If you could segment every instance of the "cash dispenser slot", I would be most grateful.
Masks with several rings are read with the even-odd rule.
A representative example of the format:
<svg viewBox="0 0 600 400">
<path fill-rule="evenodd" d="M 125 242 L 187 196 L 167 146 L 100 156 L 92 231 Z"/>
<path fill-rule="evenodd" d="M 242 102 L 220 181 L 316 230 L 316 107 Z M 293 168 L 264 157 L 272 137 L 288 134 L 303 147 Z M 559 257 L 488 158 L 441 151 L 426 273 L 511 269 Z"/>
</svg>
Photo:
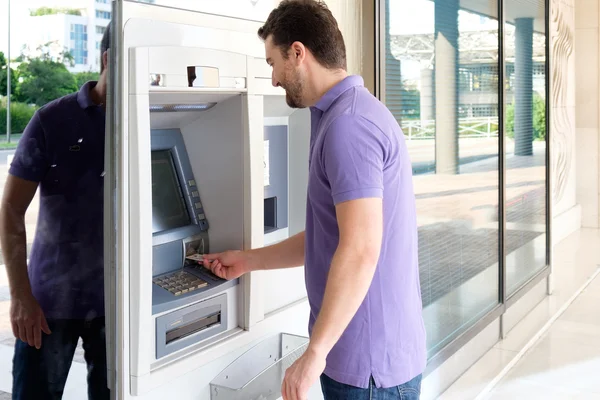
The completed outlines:
<svg viewBox="0 0 600 400">
<path fill-rule="evenodd" d="M 219 312 L 208 316 L 191 322 L 182 326 L 172 329 L 166 332 L 166 344 L 169 344 L 180 339 L 184 338 L 216 325 L 221 322 L 221 313 Z"/>
<path fill-rule="evenodd" d="M 226 330 L 227 324 L 227 294 L 222 294 L 163 315 L 156 318 L 156 358 L 159 359 L 184 348 L 209 338 Z"/>
</svg>

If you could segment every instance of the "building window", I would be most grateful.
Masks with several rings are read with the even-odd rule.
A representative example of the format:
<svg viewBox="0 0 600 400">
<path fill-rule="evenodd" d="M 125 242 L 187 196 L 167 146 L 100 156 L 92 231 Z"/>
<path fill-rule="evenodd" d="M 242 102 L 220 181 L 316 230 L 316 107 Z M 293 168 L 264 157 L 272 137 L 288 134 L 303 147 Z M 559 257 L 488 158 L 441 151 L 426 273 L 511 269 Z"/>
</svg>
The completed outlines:
<svg viewBox="0 0 600 400">
<path fill-rule="evenodd" d="M 100 35 L 104 34 L 106 28 L 102 26 L 96 26 L 96 33 L 98 34 L 102 34 Z"/>
<path fill-rule="evenodd" d="M 76 65 L 85 65 L 87 62 L 87 26 L 82 24 L 71 24 L 70 29 L 70 52 L 74 59 Z"/>
<path fill-rule="evenodd" d="M 96 18 L 102 19 L 106 19 L 110 20 L 111 18 L 111 12 L 105 11 L 96 10 Z"/>
</svg>

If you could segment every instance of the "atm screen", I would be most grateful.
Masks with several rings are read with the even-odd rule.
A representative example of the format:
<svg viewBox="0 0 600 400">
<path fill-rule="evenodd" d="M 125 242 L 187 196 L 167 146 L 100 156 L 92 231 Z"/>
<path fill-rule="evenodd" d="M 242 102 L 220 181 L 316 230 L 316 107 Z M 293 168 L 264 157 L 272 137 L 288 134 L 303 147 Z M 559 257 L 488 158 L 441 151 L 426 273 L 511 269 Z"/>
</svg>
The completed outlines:
<svg viewBox="0 0 600 400">
<path fill-rule="evenodd" d="M 152 191 L 153 233 L 167 230 L 189 225 L 191 221 L 188 213 L 179 181 L 174 165 L 170 150 L 152 151 Z"/>
</svg>

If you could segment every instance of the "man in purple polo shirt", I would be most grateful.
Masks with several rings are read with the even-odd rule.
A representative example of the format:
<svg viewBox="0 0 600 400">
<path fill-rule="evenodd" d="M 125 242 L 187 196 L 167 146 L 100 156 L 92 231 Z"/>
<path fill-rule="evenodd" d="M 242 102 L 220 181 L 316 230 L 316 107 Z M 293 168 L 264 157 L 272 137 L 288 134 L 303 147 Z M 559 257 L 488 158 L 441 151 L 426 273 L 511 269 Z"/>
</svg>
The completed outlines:
<svg viewBox="0 0 600 400">
<path fill-rule="evenodd" d="M 276 245 L 243 252 L 233 251 L 205 256 L 204 265 L 222 278 L 231 279 L 253 270 L 305 266 L 306 285 L 311 311 L 309 321 L 310 343 L 305 354 L 287 370 L 282 387 L 283 400 L 306 400 L 308 389 L 320 378 L 325 399 L 355 400 L 362 399 L 419 399 L 421 379 L 426 363 L 426 346 L 418 268 L 417 229 L 411 165 L 401 128 L 388 109 L 364 88 L 362 77 L 347 75 L 345 45 L 335 19 L 323 3 L 312 0 L 284 0 L 271 14 L 258 33 L 265 43 L 267 61 L 273 70 L 273 84 L 285 88 L 288 106 L 301 108 L 310 106 L 312 126 L 310 144 L 306 231 Z"/>
<path fill-rule="evenodd" d="M 13 400 L 61 399 L 78 340 L 82 338 L 88 370 L 88 398 L 95 400 L 108 400 L 110 396 L 107 387 L 103 271 L 103 187 L 107 51 L 109 47 L 109 27 L 101 41 L 101 74 L 98 82 L 86 82 L 78 92 L 53 101 L 38 109 L 22 135 L 10 167 L 0 210 L 0 237 L 11 293 L 10 317 L 16 342 L 13 363 Z M 28 267 L 24 215 L 39 185 L 40 193 L 39 218 Z"/>
</svg>

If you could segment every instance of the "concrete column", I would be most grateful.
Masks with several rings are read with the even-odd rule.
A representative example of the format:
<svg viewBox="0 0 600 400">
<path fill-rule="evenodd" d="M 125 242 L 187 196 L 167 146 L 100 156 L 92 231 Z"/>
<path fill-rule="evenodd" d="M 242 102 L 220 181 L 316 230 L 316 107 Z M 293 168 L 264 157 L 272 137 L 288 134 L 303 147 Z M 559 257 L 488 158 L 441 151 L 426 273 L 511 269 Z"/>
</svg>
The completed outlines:
<svg viewBox="0 0 600 400">
<path fill-rule="evenodd" d="M 515 143 L 515 155 L 522 156 L 529 156 L 533 155 L 533 93 L 533 18 L 516 18 L 515 45 L 515 102 L 514 121 Z"/>
<path fill-rule="evenodd" d="M 435 0 L 435 83 L 436 151 L 436 174 L 457 174 L 459 170 L 458 124 L 458 65 L 459 61 L 458 42 L 458 22 L 459 0 Z"/>
<path fill-rule="evenodd" d="M 421 70 L 420 79 L 420 118 L 423 125 L 426 121 L 434 120 L 434 96 L 433 69 L 426 68 Z"/>
<path fill-rule="evenodd" d="M 402 91 L 401 68 L 400 60 L 396 59 L 391 52 L 391 36 L 389 32 L 390 22 L 389 0 L 385 0 L 385 13 L 386 17 L 385 30 L 385 104 L 396 119 L 400 125 L 401 124 L 402 98 Z"/>
</svg>

